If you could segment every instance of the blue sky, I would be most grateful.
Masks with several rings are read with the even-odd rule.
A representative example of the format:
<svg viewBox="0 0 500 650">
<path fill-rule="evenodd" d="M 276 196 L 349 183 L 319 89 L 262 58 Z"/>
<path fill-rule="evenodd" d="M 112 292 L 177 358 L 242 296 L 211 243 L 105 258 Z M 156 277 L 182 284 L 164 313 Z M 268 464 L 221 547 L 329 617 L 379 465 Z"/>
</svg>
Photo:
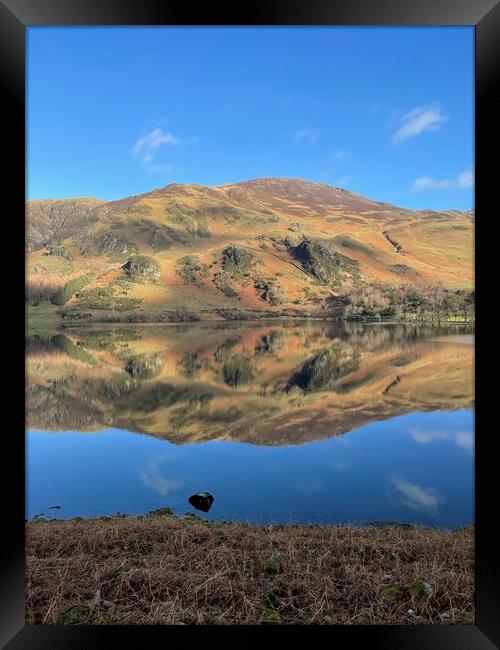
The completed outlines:
<svg viewBox="0 0 500 650">
<path fill-rule="evenodd" d="M 175 182 L 215 185 L 268 176 L 301 178 L 331 184 L 403 207 L 466 210 L 473 207 L 474 159 L 474 36 L 473 27 L 368 27 L 178 28 L 174 27 L 32 27 L 27 30 L 27 198 L 60 198 L 83 196 L 113 199 L 144 192 Z"/>
</svg>

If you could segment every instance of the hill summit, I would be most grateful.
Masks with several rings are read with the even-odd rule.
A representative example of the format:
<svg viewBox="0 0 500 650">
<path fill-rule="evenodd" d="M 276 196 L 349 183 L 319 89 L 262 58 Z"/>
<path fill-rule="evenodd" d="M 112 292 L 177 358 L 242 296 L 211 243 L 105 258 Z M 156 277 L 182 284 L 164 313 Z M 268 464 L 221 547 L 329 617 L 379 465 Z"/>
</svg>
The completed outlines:
<svg viewBox="0 0 500 650">
<path fill-rule="evenodd" d="M 385 292 L 400 287 L 436 287 L 443 291 L 467 290 L 473 287 L 473 247 L 474 215 L 472 211 L 413 211 L 373 200 L 337 187 L 298 179 L 262 178 L 218 186 L 172 184 L 141 194 L 110 202 L 89 198 L 35 200 L 27 203 L 27 295 L 29 301 L 56 301 L 64 310 L 102 316 L 181 310 L 198 314 L 213 315 L 229 310 L 241 312 L 310 314 L 351 303 L 353 294 L 374 290 Z"/>
</svg>

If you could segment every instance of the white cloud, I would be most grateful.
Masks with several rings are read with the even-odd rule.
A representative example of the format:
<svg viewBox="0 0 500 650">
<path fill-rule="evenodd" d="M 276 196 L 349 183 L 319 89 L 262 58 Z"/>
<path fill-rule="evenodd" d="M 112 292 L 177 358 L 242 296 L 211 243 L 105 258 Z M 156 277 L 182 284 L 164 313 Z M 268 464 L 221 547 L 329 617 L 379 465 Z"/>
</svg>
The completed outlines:
<svg viewBox="0 0 500 650">
<path fill-rule="evenodd" d="M 431 104 L 433 105 L 416 107 L 403 115 L 400 120 L 400 127 L 392 137 L 392 143 L 397 145 L 406 140 L 416 136 L 425 131 L 437 131 L 448 118 L 442 113 L 439 104 Z"/>
<path fill-rule="evenodd" d="M 426 510 L 431 512 L 435 512 L 438 505 L 444 501 L 441 495 L 435 489 L 422 487 L 417 484 L 409 482 L 400 477 L 394 476 L 391 481 L 400 494 L 401 502 L 408 507 L 415 510 Z"/>
<path fill-rule="evenodd" d="M 447 431 L 435 431 L 421 430 L 417 428 L 411 428 L 409 431 L 414 441 L 421 444 L 427 444 L 436 441 L 449 441 L 454 442 L 457 446 L 466 450 L 472 452 L 474 445 L 474 435 L 472 431 L 449 432 Z"/>
<path fill-rule="evenodd" d="M 141 162 L 145 165 L 151 165 L 158 148 L 164 145 L 177 145 L 181 141 L 177 137 L 170 133 L 164 131 L 160 128 L 155 128 L 143 137 L 137 140 L 132 150 L 134 156 L 140 159 Z"/>
<path fill-rule="evenodd" d="M 171 480 L 164 478 L 161 474 L 158 464 L 154 461 L 149 461 L 140 473 L 140 477 L 144 484 L 154 490 L 162 496 L 164 496 L 171 492 L 175 492 L 182 486 L 183 482 L 178 480 Z"/>
<path fill-rule="evenodd" d="M 315 129 L 302 129 L 295 131 L 294 135 L 295 142 L 316 142 L 319 138 L 320 134 L 319 130 Z"/>
<path fill-rule="evenodd" d="M 417 192 L 430 189 L 435 189 L 439 190 L 448 189 L 466 189 L 474 187 L 474 174 L 473 170 L 465 170 L 467 171 L 460 172 L 455 179 L 437 179 L 427 176 L 423 176 L 416 179 L 413 183 L 410 189 L 413 192 Z"/>
</svg>

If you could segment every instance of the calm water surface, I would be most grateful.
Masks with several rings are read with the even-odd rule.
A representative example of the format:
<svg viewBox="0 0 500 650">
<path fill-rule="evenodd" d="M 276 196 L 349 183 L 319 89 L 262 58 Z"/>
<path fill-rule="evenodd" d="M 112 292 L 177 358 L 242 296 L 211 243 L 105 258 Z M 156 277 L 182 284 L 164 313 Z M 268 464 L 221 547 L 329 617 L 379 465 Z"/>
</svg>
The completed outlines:
<svg viewBox="0 0 500 650">
<path fill-rule="evenodd" d="M 27 516 L 67 517 L 121 513 L 137 514 L 168 505 L 177 514 L 193 512 L 207 518 L 269 523 L 362 523 L 391 520 L 453 527 L 473 522 L 473 339 L 469 332 L 454 328 L 423 328 L 376 325 L 367 326 L 308 323 L 280 324 L 220 324 L 175 327 L 66 329 L 56 336 L 27 339 Z M 193 510 L 186 499 L 196 491 L 210 491 L 216 499 L 207 514 Z"/>
</svg>

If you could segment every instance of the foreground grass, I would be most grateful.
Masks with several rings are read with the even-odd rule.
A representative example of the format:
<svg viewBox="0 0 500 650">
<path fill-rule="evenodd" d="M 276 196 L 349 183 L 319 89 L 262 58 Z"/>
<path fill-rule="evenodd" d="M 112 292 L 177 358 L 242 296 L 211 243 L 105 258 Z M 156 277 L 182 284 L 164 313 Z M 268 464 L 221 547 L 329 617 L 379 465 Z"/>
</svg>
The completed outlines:
<svg viewBox="0 0 500 650">
<path fill-rule="evenodd" d="M 153 516 L 139 517 L 115 517 L 90 520 L 31 521 L 27 522 L 26 561 L 26 622 L 33 624 L 377 624 L 473 623 L 473 548 L 474 530 L 472 526 L 454 531 L 394 527 L 372 528 L 297 526 L 265 528 L 230 523 L 214 524 L 195 517 Z"/>
</svg>

